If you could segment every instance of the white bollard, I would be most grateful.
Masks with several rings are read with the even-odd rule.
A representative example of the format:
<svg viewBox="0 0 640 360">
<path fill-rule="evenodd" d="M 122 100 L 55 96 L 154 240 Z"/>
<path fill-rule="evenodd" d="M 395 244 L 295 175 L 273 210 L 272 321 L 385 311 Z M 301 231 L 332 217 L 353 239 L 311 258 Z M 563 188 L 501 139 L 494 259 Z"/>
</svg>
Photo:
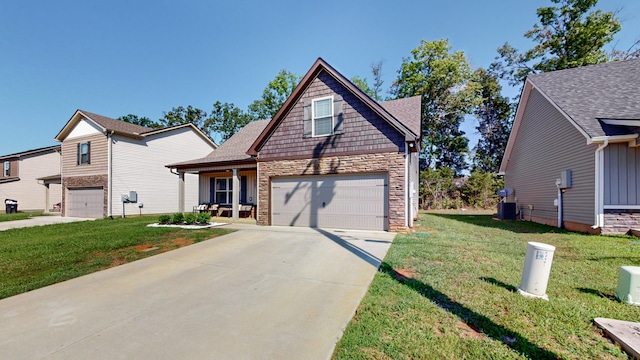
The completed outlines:
<svg viewBox="0 0 640 360">
<path fill-rule="evenodd" d="M 555 247 L 547 244 L 535 242 L 528 242 L 522 279 L 518 291 L 521 295 L 529 297 L 540 298 L 548 300 L 548 297 L 546 293 Z"/>
</svg>

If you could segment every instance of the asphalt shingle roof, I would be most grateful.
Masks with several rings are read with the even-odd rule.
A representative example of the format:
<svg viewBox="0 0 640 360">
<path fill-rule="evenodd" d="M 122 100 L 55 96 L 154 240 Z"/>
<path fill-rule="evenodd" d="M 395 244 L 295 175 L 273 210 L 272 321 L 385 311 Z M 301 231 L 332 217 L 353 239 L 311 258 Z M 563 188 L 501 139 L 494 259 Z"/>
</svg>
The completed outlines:
<svg viewBox="0 0 640 360">
<path fill-rule="evenodd" d="M 413 96 L 413 97 L 387 101 L 378 103 L 387 111 L 398 120 L 408 127 L 411 131 L 420 137 L 421 115 L 421 96 Z"/>
<path fill-rule="evenodd" d="M 82 110 L 78 110 L 83 114 L 88 117 L 96 123 L 107 130 L 111 131 L 111 130 L 122 133 L 126 133 L 130 134 L 139 135 L 145 132 L 151 131 L 155 129 L 153 129 L 129 123 L 125 122 L 126 121 L 117 120 Z"/>
<path fill-rule="evenodd" d="M 197 165 L 211 163 L 230 162 L 248 160 L 252 157 L 247 154 L 247 150 L 268 124 L 270 120 L 257 120 L 249 123 L 239 131 L 228 139 L 217 149 L 213 151 L 205 157 L 170 165 L 167 166 L 171 167 L 176 166 Z"/>
<path fill-rule="evenodd" d="M 614 62 L 531 75 L 527 79 L 547 96 L 579 126 L 591 137 L 620 135 L 629 134 L 634 130 L 629 128 L 604 124 L 600 119 L 640 119 L 640 59 Z"/>
</svg>

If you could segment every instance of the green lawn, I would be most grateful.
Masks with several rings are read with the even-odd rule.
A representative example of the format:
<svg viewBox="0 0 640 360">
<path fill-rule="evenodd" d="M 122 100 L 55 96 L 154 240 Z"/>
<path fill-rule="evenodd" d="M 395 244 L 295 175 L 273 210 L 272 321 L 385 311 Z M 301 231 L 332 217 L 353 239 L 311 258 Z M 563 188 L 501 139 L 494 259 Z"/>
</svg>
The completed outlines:
<svg viewBox="0 0 640 360">
<path fill-rule="evenodd" d="M 107 268 L 222 235 L 232 231 L 212 228 L 207 229 L 187 230 L 176 228 L 150 228 L 145 225 L 157 222 L 157 216 L 146 216 L 71 223 L 0 231 L 0 299 L 42 287 Z M 157 251 L 142 251 L 151 247 L 158 247 Z"/>
<path fill-rule="evenodd" d="M 628 358 L 618 347 L 603 336 L 593 323 L 595 317 L 607 317 L 630 321 L 640 321 L 640 308 L 618 302 L 613 296 L 617 283 L 619 267 L 623 265 L 640 266 L 638 238 L 623 236 L 618 237 L 594 236 L 572 233 L 528 222 L 496 221 L 489 215 L 430 213 L 421 215 L 419 233 L 397 236 L 360 307 L 337 345 L 334 355 L 335 359 L 416 359 L 423 358 L 446 359 L 599 359 Z M 551 301 L 526 298 L 515 292 L 520 283 L 528 240 L 556 246 L 547 293 Z"/>
<path fill-rule="evenodd" d="M 26 219 L 37 216 L 44 216 L 48 215 L 41 212 L 21 212 L 9 214 L 3 212 L 1 213 L 0 214 L 0 222 L 7 221 L 21 220 Z"/>
</svg>

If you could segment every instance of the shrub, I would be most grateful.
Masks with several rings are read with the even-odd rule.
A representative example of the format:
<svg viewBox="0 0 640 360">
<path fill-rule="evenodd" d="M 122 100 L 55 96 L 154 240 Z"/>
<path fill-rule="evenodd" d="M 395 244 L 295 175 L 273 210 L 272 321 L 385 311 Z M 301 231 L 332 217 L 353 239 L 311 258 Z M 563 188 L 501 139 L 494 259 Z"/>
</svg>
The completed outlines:
<svg viewBox="0 0 640 360">
<path fill-rule="evenodd" d="M 167 224 L 171 223 L 172 219 L 171 215 L 170 215 L 164 214 L 166 215 L 161 215 L 159 218 L 159 223 L 162 224 Z"/>
<path fill-rule="evenodd" d="M 184 215 L 183 220 L 185 224 L 190 225 L 195 223 L 197 215 L 193 213 L 188 213 Z"/>
<path fill-rule="evenodd" d="M 173 213 L 172 222 L 174 224 L 179 224 L 183 222 L 184 220 L 184 214 L 179 212 L 174 214 Z"/>
<path fill-rule="evenodd" d="M 210 222 L 211 216 L 209 213 L 204 212 L 202 213 L 197 214 L 197 217 L 196 222 L 199 224 L 207 224 Z"/>
</svg>

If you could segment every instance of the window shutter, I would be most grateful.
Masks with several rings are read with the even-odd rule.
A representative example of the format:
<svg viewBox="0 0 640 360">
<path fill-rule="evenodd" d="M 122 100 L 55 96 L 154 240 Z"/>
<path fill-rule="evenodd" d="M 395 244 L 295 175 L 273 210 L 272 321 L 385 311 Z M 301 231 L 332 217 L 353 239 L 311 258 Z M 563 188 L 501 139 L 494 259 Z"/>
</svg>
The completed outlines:
<svg viewBox="0 0 640 360">
<path fill-rule="evenodd" d="M 80 165 L 81 151 L 81 145 L 79 142 L 77 145 L 77 160 L 76 164 L 79 165 Z"/>
<path fill-rule="evenodd" d="M 210 204 L 214 204 L 215 202 L 215 178 L 210 178 L 210 193 L 209 200 Z"/>
<path fill-rule="evenodd" d="M 87 142 L 87 164 L 90 164 L 91 162 L 90 160 L 91 150 L 90 148 L 91 142 Z"/>
<path fill-rule="evenodd" d="M 344 134 L 343 119 L 343 104 L 344 102 L 342 96 L 336 94 L 333 99 L 334 123 L 334 134 Z"/>
<path fill-rule="evenodd" d="M 241 176 L 240 179 L 240 204 L 246 204 L 247 202 L 247 176 Z"/>
<path fill-rule="evenodd" d="M 312 119 L 311 108 L 312 104 L 311 101 L 305 101 L 303 107 L 303 138 L 310 138 L 312 135 Z"/>
</svg>

